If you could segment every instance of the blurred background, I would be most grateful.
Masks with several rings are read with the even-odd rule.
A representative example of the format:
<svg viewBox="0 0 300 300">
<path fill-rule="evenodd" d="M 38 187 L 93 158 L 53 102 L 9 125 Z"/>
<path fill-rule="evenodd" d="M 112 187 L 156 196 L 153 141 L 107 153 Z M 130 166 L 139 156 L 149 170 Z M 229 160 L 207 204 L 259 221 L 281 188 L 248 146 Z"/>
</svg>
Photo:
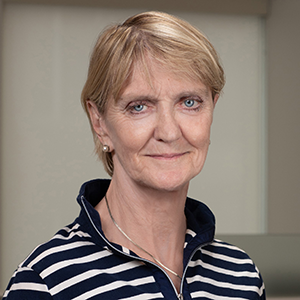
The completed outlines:
<svg viewBox="0 0 300 300">
<path fill-rule="evenodd" d="M 80 104 L 80 93 L 85 81 L 90 53 L 100 31 L 110 24 L 121 22 L 131 15 L 148 10 L 161 10 L 178 16 L 190 22 L 206 34 L 219 53 L 225 70 L 227 83 L 215 109 L 210 150 L 204 169 L 191 183 L 189 195 L 206 203 L 216 215 L 218 237 L 238 245 L 249 253 L 262 272 L 269 296 L 300 297 L 300 218 L 300 159 L 300 104 L 299 98 L 300 44 L 300 0 L 292 0 L 167 0 L 127 0 L 5 0 L 0 2 L 0 47 L 1 51 L 0 116 L 0 296 L 15 268 L 35 246 L 49 239 L 60 228 L 73 221 L 80 211 L 75 199 L 81 184 L 89 179 L 108 177 L 93 152 L 93 143 L 88 122 Z"/>
</svg>

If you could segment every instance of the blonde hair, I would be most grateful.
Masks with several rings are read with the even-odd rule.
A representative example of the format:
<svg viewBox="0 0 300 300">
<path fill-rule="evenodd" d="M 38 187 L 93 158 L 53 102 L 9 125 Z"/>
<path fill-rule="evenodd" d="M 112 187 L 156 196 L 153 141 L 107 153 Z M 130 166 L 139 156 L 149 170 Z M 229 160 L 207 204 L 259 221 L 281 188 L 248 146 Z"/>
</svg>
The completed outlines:
<svg viewBox="0 0 300 300">
<path fill-rule="evenodd" d="M 141 62 L 147 72 L 146 56 L 150 55 L 163 65 L 187 77 L 199 80 L 211 89 L 213 97 L 220 93 L 225 83 L 224 72 L 215 49 L 206 37 L 189 23 L 169 14 L 158 12 L 145 12 L 129 18 L 122 24 L 109 27 L 100 34 L 92 53 L 87 78 L 81 97 L 82 104 L 89 118 L 95 142 L 95 151 L 104 165 L 105 169 L 111 177 L 113 173 L 113 167 L 112 153 L 102 151 L 103 146 L 99 140 L 93 128 L 87 107 L 87 102 L 92 101 L 97 105 L 100 115 L 105 113 L 107 104 L 110 99 L 117 100 L 121 90 L 125 86 L 131 75 L 134 63 Z"/>
</svg>

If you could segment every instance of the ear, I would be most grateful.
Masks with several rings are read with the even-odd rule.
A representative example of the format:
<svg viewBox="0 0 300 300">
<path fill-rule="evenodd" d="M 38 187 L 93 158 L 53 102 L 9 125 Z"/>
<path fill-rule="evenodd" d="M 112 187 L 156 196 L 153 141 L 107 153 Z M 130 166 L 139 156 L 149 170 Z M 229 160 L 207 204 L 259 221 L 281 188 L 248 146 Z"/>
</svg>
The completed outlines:
<svg viewBox="0 0 300 300">
<path fill-rule="evenodd" d="M 99 139 L 102 144 L 103 145 L 107 144 L 105 145 L 111 146 L 105 141 L 109 139 L 108 138 L 107 130 L 105 124 L 105 122 L 103 116 L 99 111 L 96 104 L 94 102 L 90 101 L 87 102 L 87 107 L 91 122 L 93 128 Z"/>
<path fill-rule="evenodd" d="M 213 100 L 213 101 L 214 109 L 219 98 L 220 94 L 216 94 Z"/>
</svg>

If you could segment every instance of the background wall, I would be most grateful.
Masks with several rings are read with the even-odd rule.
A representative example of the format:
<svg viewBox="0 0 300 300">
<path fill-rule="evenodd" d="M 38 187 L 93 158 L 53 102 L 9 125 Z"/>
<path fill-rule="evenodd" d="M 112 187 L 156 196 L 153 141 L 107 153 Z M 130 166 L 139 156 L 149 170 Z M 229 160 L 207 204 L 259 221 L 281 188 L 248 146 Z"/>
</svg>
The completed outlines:
<svg viewBox="0 0 300 300">
<path fill-rule="evenodd" d="M 268 232 L 279 234 L 300 234 L 300 221 L 299 217 L 300 209 L 300 161 L 299 157 L 300 149 L 300 87 L 299 82 L 300 60 L 299 56 L 300 50 L 300 37 L 299 33 L 300 23 L 299 15 L 300 11 L 300 1 L 296 0 L 272 0 L 270 3 L 270 10 L 267 20 L 267 45 L 268 53 L 267 57 L 268 75 L 268 167 Z"/>
</svg>

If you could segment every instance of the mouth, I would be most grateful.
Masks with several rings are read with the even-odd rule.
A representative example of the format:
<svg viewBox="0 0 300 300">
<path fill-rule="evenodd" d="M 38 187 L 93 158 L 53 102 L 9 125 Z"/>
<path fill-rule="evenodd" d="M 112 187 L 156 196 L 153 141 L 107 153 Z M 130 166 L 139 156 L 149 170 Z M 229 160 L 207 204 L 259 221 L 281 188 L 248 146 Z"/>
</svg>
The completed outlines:
<svg viewBox="0 0 300 300">
<path fill-rule="evenodd" d="M 169 153 L 157 154 L 145 155 L 147 156 L 155 159 L 162 160 L 174 160 L 179 158 L 185 155 L 186 154 L 188 153 L 186 152 L 182 152 L 184 153 Z"/>
</svg>

